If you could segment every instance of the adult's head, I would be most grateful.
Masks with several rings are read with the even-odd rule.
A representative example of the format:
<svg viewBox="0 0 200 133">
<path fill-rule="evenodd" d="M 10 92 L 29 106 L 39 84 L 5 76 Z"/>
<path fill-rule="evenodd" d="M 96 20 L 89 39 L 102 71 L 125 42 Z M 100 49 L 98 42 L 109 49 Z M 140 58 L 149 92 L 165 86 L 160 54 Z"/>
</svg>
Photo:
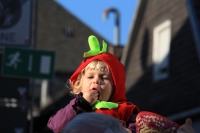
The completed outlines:
<svg viewBox="0 0 200 133">
<path fill-rule="evenodd" d="M 67 124 L 63 131 L 63 133 L 91 133 L 89 132 L 98 133 L 127 133 L 127 132 L 123 126 L 121 125 L 120 121 L 115 118 L 114 117 L 102 114 L 96 113 L 90 112 L 92 113 L 83 113 L 78 115 L 71 121 Z"/>
</svg>

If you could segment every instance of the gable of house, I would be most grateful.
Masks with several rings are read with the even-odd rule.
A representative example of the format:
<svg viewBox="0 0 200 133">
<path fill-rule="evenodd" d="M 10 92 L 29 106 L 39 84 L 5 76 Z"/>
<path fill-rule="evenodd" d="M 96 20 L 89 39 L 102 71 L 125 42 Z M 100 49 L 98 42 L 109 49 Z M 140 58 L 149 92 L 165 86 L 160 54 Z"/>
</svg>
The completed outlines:
<svg viewBox="0 0 200 133">
<path fill-rule="evenodd" d="M 91 35 L 94 35 L 99 39 L 100 45 L 103 39 L 104 40 L 106 41 L 109 46 L 111 43 L 104 39 L 85 24 L 77 18 L 71 14 L 68 10 L 65 9 L 55 1 L 53 0 L 44 1 L 46 0 L 41 0 L 39 1 L 38 1 L 37 34 L 37 38 L 36 47 L 39 49 L 53 50 L 56 51 L 56 61 L 55 68 L 57 72 L 68 73 L 70 73 L 76 70 L 83 58 L 83 53 L 89 50 L 89 47 L 87 38 Z"/>
</svg>

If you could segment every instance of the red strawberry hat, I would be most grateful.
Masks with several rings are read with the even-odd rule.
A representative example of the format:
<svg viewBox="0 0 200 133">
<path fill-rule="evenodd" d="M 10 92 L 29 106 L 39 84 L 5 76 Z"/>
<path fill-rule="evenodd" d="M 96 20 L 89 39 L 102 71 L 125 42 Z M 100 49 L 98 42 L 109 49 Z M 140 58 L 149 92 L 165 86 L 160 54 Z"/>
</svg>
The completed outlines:
<svg viewBox="0 0 200 133">
<path fill-rule="evenodd" d="M 114 85 L 114 90 L 113 94 L 109 100 L 111 102 L 116 102 L 114 103 L 126 101 L 125 90 L 125 72 L 124 67 L 120 61 L 119 62 L 118 58 L 113 55 L 109 53 L 106 53 L 107 44 L 103 41 L 103 48 L 100 52 L 100 46 L 98 41 L 96 37 L 92 35 L 88 37 L 88 42 L 91 50 L 87 52 L 83 53 L 85 58 L 77 69 L 70 78 L 70 80 L 72 83 L 72 85 L 76 81 L 79 74 L 89 63 L 95 60 L 99 60 L 105 62 L 108 66 L 110 70 L 113 79 Z"/>
</svg>

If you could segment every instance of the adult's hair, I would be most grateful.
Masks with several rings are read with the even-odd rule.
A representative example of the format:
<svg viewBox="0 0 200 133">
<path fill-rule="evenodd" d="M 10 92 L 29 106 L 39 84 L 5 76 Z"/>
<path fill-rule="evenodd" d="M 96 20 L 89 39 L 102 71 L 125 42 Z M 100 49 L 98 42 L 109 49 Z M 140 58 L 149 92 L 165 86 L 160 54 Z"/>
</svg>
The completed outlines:
<svg viewBox="0 0 200 133">
<path fill-rule="evenodd" d="M 88 133 L 92 132 L 97 133 L 127 133 L 127 132 L 123 126 L 121 125 L 120 121 L 115 118 L 114 117 L 103 114 L 91 112 L 89 113 L 83 113 L 78 115 L 72 120 L 67 124 L 62 133 Z"/>
</svg>

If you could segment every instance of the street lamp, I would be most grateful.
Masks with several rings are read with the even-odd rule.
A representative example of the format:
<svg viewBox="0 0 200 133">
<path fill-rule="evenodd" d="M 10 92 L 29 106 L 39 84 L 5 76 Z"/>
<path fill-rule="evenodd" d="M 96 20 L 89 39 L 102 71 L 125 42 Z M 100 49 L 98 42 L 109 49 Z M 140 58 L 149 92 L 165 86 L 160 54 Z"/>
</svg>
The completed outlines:
<svg viewBox="0 0 200 133">
<path fill-rule="evenodd" d="M 119 45 L 120 41 L 120 37 L 119 32 L 120 34 L 119 25 L 119 16 L 120 18 L 119 14 L 118 10 L 117 10 L 114 8 L 109 8 L 105 10 L 104 9 L 103 18 L 106 19 L 108 18 L 108 14 L 111 13 L 115 13 L 115 20 L 114 35 L 114 45 L 117 46 Z"/>
</svg>

